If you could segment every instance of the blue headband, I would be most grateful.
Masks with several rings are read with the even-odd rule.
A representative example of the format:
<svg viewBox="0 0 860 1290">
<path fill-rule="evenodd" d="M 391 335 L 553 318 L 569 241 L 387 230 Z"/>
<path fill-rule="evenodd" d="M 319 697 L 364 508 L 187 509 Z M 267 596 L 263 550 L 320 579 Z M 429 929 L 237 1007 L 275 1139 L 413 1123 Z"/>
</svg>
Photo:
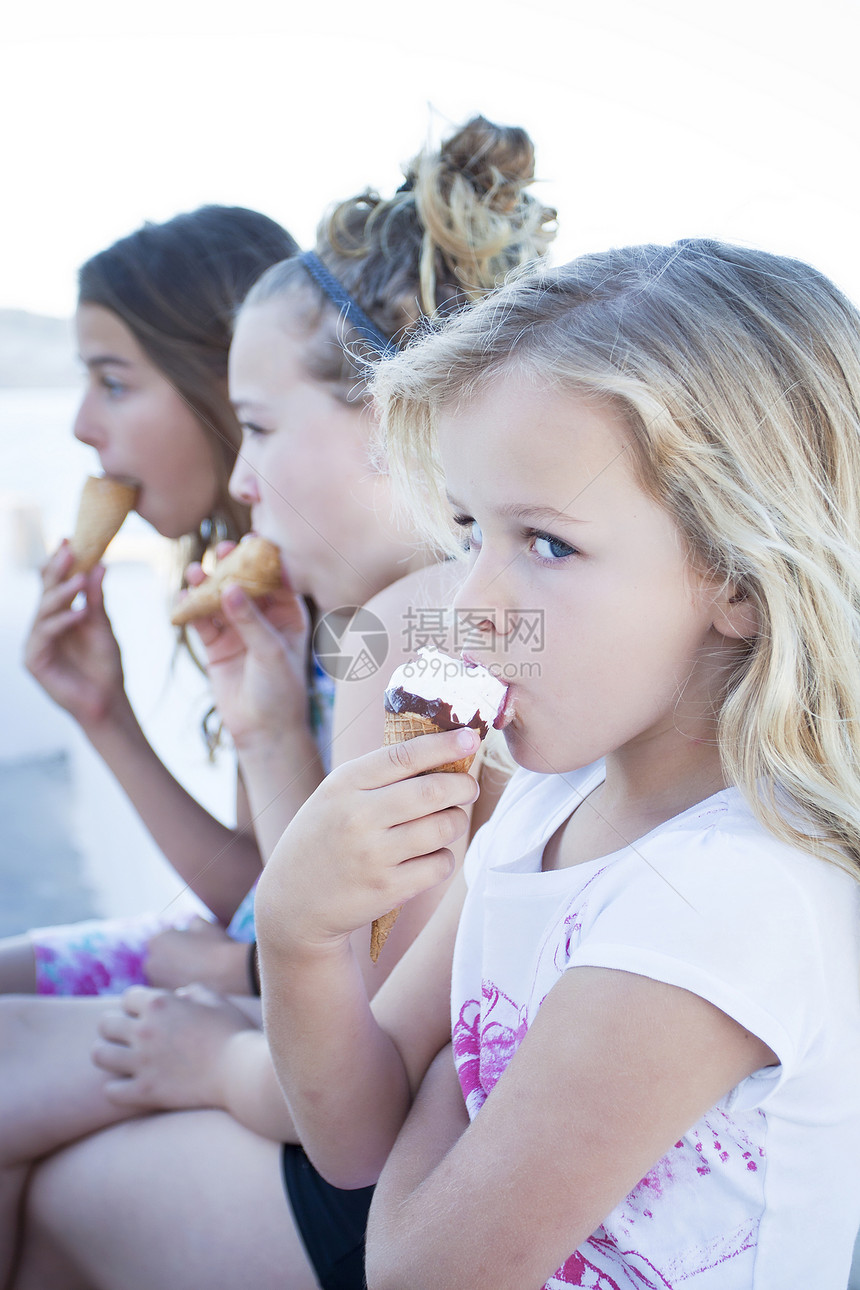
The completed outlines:
<svg viewBox="0 0 860 1290">
<path fill-rule="evenodd" d="M 311 251 L 305 251 L 296 256 L 333 304 L 340 308 L 343 316 L 382 357 L 389 356 L 397 352 L 397 347 L 393 341 L 382 333 L 315 253 Z"/>
</svg>

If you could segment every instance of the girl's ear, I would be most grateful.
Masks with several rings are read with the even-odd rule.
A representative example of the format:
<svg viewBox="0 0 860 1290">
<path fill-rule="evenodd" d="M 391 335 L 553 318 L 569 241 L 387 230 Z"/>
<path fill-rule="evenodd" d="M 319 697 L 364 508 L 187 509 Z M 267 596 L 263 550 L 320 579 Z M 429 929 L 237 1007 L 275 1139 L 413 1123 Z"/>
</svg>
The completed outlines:
<svg viewBox="0 0 860 1290">
<path fill-rule="evenodd" d="M 748 593 L 743 587 L 729 583 L 724 593 L 715 600 L 713 625 L 716 630 L 729 639 L 752 640 L 758 635 L 760 628 L 759 614 Z"/>
</svg>

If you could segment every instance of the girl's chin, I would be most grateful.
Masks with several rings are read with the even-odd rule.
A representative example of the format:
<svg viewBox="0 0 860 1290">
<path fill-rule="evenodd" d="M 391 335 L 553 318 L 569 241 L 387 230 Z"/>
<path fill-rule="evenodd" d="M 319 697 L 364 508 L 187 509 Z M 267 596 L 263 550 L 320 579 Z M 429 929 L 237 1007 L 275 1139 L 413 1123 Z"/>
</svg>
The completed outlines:
<svg viewBox="0 0 860 1290">
<path fill-rule="evenodd" d="M 543 774 L 554 774 L 567 773 L 573 768 L 567 764 L 570 756 L 565 757 L 562 750 L 554 750 L 548 747 L 545 741 L 534 742 L 515 718 L 510 724 L 505 727 L 502 731 L 509 753 L 518 766 L 524 769 Z"/>
</svg>

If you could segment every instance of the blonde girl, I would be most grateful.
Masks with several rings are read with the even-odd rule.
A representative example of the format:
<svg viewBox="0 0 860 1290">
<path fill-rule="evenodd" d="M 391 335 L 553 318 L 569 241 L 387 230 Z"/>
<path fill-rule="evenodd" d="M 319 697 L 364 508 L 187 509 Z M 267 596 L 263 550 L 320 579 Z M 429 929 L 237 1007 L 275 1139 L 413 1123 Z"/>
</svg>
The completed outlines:
<svg viewBox="0 0 860 1290">
<path fill-rule="evenodd" d="M 267 1034 L 302 1142 L 325 1176 L 347 1187 L 378 1181 L 367 1237 L 369 1288 L 706 1287 L 710 1290 L 844 1290 L 860 1211 L 860 909 L 860 318 L 846 299 L 813 268 L 759 251 L 696 240 L 612 251 L 524 277 L 381 368 L 375 386 L 392 456 L 415 502 L 447 544 L 465 542 L 470 569 L 457 601 L 480 625 L 468 653 L 511 681 L 507 744 L 520 767 L 428 928 L 369 1007 L 348 943 L 351 929 L 445 878 L 473 789 L 467 777 L 421 775 L 465 749 L 469 732 L 429 736 L 339 767 L 298 814 L 267 865 L 257 900 Z M 543 623 L 539 651 L 525 624 Z"/>
</svg>

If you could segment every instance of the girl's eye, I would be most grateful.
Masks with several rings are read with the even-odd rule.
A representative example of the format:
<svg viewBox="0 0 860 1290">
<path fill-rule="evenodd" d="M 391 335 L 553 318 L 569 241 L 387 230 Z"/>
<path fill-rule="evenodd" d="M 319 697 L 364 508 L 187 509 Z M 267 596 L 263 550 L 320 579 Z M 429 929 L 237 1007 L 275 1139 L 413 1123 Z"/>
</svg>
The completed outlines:
<svg viewBox="0 0 860 1290">
<path fill-rule="evenodd" d="M 571 555 L 576 553 L 576 549 L 567 543 L 546 533 L 535 531 L 531 534 L 533 542 L 533 550 L 539 558 L 549 562 L 557 562 Z"/>
<path fill-rule="evenodd" d="M 463 546 L 466 551 L 477 549 L 482 545 L 483 537 L 480 527 L 470 516 L 455 515 L 453 519 L 456 526 L 460 529 L 463 536 Z"/>
<path fill-rule="evenodd" d="M 242 433 L 250 438 L 262 437 L 271 432 L 254 423 L 245 422 L 241 422 Z"/>
<path fill-rule="evenodd" d="M 125 392 L 126 386 L 121 382 L 109 376 L 103 375 L 101 379 L 103 387 L 111 398 L 119 397 Z"/>
</svg>

